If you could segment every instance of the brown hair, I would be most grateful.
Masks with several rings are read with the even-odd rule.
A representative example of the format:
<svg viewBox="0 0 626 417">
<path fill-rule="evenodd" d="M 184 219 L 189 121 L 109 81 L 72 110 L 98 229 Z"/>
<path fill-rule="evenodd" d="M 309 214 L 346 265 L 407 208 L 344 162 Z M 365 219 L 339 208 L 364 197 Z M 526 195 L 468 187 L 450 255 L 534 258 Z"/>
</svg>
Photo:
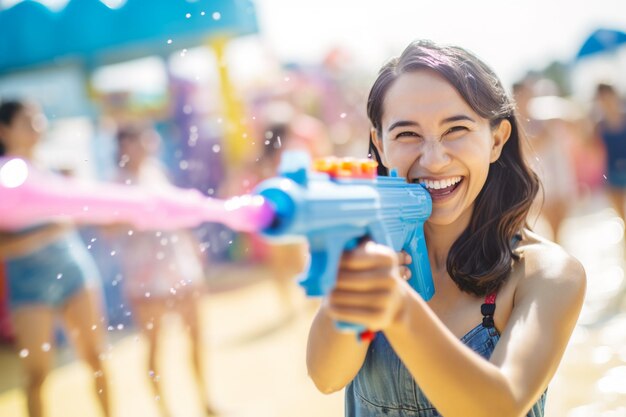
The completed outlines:
<svg viewBox="0 0 626 417">
<path fill-rule="evenodd" d="M 25 108 L 25 104 L 21 101 L 15 100 L 8 100 L 0 102 L 0 125 L 9 126 L 11 125 L 17 114 Z M 2 141 L 2 138 L 0 138 L 0 156 L 4 155 L 6 151 L 5 145 Z"/>
<path fill-rule="evenodd" d="M 496 128 L 505 119 L 511 123 L 512 129 L 509 139 L 503 148 L 499 159 L 491 164 L 485 184 L 477 197 L 469 225 L 454 243 L 447 258 L 447 271 L 460 289 L 466 292 L 481 296 L 498 290 L 510 274 L 513 261 L 519 258 L 513 251 L 520 230 L 525 226 L 528 213 L 539 188 L 539 179 L 522 157 L 521 140 L 525 139 L 517 121 L 514 104 L 507 94 L 500 81 L 491 69 L 473 54 L 459 47 L 437 45 L 429 41 L 417 41 L 410 44 L 399 57 L 392 59 L 382 67 L 370 91 L 367 106 L 368 117 L 378 133 L 382 138 L 382 118 L 386 93 L 397 78 L 404 73 L 425 69 L 433 71 L 444 77 L 453 86 L 476 113 L 489 121 L 492 128 Z M 387 169 L 383 164 L 370 136 L 370 153 L 379 163 L 379 175 L 387 175 Z"/>
</svg>

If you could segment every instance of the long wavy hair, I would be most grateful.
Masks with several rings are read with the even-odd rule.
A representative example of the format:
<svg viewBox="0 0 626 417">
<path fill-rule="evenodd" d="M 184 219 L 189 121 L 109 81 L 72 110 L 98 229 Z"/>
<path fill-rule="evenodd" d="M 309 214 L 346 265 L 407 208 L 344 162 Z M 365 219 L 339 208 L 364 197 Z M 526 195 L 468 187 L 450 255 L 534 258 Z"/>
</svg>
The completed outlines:
<svg viewBox="0 0 626 417">
<path fill-rule="evenodd" d="M 447 260 L 447 272 L 461 290 L 481 297 L 498 290 L 510 274 L 514 260 L 520 258 L 513 250 L 522 228 L 528 227 L 526 219 L 539 188 L 539 179 L 526 162 L 522 153 L 521 141 L 526 139 L 518 123 L 513 100 L 509 97 L 495 73 L 483 62 L 473 54 L 459 47 L 438 45 L 429 41 L 415 41 L 408 46 L 399 57 L 393 58 L 381 68 L 369 94 L 367 112 L 373 127 L 381 138 L 384 100 L 390 87 L 398 77 L 405 73 L 426 69 L 436 72 L 447 80 L 477 114 L 488 120 L 493 130 L 506 118 L 512 126 L 511 134 L 497 161 L 491 164 L 486 182 L 476 199 L 470 223 L 451 247 Z M 369 153 L 379 164 L 379 175 L 389 175 L 370 136 Z"/>
<path fill-rule="evenodd" d="M 9 126 L 13 121 L 15 117 L 20 111 L 24 109 L 25 105 L 23 102 L 15 100 L 9 100 L 0 102 L 0 125 Z M 6 152 L 6 148 L 2 137 L 0 137 L 0 156 L 4 156 Z"/>
</svg>

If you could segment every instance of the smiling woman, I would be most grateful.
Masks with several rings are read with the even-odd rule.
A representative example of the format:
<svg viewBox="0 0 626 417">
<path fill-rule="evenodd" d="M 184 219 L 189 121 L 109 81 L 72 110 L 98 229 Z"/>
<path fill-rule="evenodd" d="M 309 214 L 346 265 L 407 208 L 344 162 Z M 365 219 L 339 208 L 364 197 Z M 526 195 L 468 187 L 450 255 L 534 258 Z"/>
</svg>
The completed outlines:
<svg viewBox="0 0 626 417">
<path fill-rule="evenodd" d="M 322 392 L 332 392 L 346 387 L 346 416 L 512 416 L 543 417 L 547 385 L 557 368 L 582 306 L 585 288 L 585 273 L 580 263 L 555 244 L 537 236 L 527 227 L 526 218 L 538 188 L 538 178 L 528 167 L 521 154 L 521 137 L 513 104 L 497 77 L 482 61 L 464 49 L 421 41 L 410 44 L 400 57 L 392 59 L 381 69 L 368 97 L 368 115 L 371 122 L 370 151 L 379 162 L 383 176 L 392 168 L 410 181 L 422 183 L 433 198 L 432 215 L 423 225 L 436 293 L 427 303 L 403 281 L 397 253 L 368 241 L 343 256 L 336 285 L 317 314 L 310 331 L 307 360 L 310 375 Z M 333 321 L 354 322 L 379 332 L 369 345 L 334 329 Z M 550 295 L 559 293 L 558 301 Z"/>
</svg>

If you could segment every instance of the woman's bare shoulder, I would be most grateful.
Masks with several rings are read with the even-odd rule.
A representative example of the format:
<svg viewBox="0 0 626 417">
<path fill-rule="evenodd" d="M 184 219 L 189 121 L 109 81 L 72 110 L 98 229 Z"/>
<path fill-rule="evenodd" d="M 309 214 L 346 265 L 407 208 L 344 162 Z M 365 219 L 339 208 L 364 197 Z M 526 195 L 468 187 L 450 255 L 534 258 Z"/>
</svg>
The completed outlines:
<svg viewBox="0 0 626 417">
<path fill-rule="evenodd" d="M 570 254 L 561 246 L 529 230 L 525 230 L 517 252 L 521 258 L 519 262 L 521 269 L 520 280 L 517 286 L 548 286 L 554 289 L 569 289 L 575 292 L 584 291 L 586 282 L 586 274 L 583 266 L 580 261 Z"/>
</svg>

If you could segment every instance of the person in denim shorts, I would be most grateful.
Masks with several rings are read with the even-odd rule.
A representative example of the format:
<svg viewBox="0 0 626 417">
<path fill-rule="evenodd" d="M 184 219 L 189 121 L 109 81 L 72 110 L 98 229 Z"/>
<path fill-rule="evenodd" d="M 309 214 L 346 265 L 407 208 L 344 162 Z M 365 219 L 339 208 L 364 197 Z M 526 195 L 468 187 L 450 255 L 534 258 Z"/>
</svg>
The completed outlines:
<svg viewBox="0 0 626 417">
<path fill-rule="evenodd" d="M 434 296 L 426 302 L 407 283 L 409 256 L 368 240 L 342 255 L 335 288 L 326 296 L 312 324 L 308 342 L 307 363 L 310 376 L 321 392 L 329 393 L 345 388 L 345 416 L 384 416 L 442 416 L 543 416 L 547 387 L 558 366 L 582 308 L 586 285 L 586 274 L 580 263 L 557 245 L 537 235 L 527 228 L 526 217 L 540 185 L 537 176 L 527 165 L 520 150 L 524 135 L 520 131 L 514 105 L 494 72 L 473 54 L 459 47 L 439 45 L 428 41 L 416 41 L 382 67 L 370 92 L 367 109 L 371 124 L 370 151 L 379 163 L 379 175 L 393 168 L 410 182 L 421 183 L 432 196 L 432 213 L 424 227 L 435 290 Z M 337 330 L 335 321 L 358 323 L 376 333 L 371 342 Z"/>
<path fill-rule="evenodd" d="M 103 364 L 104 356 L 104 329 L 100 290 L 100 277 L 94 261 L 77 232 L 70 224 L 51 223 L 38 225 L 19 231 L 0 231 L 0 258 L 5 262 L 8 285 L 9 301 L 17 348 L 26 374 L 26 393 L 28 410 L 30 417 L 37 417 L 45 414 L 42 399 L 42 388 L 54 362 L 54 323 L 57 316 L 61 318 L 80 356 L 91 367 L 94 377 L 96 396 L 105 415 L 110 416 L 106 372 Z M 19 101 L 5 101 L 0 104 L 0 156 L 7 158 L 20 158 L 34 165 L 35 148 L 45 128 L 45 117 L 37 105 Z"/>
</svg>

